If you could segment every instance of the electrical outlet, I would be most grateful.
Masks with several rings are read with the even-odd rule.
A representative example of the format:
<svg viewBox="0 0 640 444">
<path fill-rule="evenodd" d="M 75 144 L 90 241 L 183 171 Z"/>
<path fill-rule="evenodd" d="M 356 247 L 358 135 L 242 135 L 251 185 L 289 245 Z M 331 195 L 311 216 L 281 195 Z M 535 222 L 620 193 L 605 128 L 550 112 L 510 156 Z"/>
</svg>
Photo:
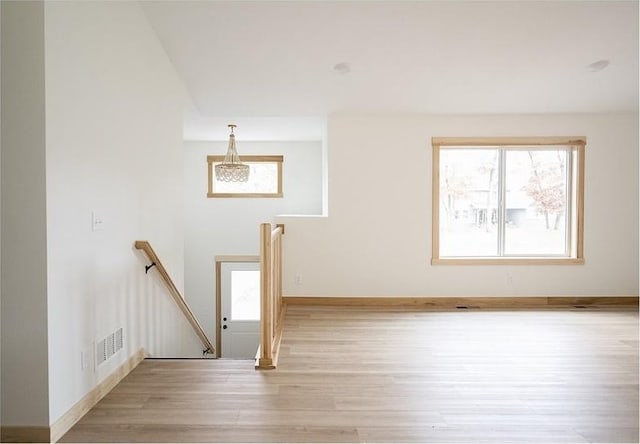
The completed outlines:
<svg viewBox="0 0 640 444">
<path fill-rule="evenodd" d="M 302 276 L 300 274 L 296 274 L 295 277 L 295 284 L 297 285 L 301 285 L 302 283 Z"/>
<path fill-rule="evenodd" d="M 512 284 L 513 286 L 513 276 L 511 274 L 507 274 L 507 285 L 511 286 Z"/>
</svg>

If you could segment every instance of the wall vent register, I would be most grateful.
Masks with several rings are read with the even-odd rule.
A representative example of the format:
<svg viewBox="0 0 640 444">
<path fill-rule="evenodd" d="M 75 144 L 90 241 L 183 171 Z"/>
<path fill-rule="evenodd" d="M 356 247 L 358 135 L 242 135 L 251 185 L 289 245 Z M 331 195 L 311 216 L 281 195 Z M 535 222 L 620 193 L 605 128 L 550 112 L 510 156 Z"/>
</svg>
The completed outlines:
<svg viewBox="0 0 640 444">
<path fill-rule="evenodd" d="M 108 335 L 97 343 L 96 348 L 96 362 L 98 366 L 109 360 L 112 357 L 120 350 L 122 349 L 124 344 L 123 339 L 123 329 L 120 328 Z"/>
</svg>

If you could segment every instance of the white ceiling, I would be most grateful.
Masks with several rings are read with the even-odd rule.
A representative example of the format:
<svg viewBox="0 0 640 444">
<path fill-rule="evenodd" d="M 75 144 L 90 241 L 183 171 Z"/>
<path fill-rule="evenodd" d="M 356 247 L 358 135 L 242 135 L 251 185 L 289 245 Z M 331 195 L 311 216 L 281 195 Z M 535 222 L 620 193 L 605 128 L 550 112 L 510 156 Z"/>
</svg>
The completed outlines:
<svg viewBox="0 0 640 444">
<path fill-rule="evenodd" d="M 638 112 L 638 2 L 552 1 L 527 2 L 443 1 L 207 1 L 202 2 L 142 1 L 143 10 L 191 95 L 200 115 L 190 116 L 185 123 L 185 137 L 193 139 L 225 139 L 230 118 L 238 124 L 238 139 L 320 139 L 324 117 L 333 112 L 501 113 Z M 590 72 L 586 66 L 602 58 L 610 61 L 609 67 L 599 72 Z M 343 62 L 350 64 L 349 74 L 335 73 L 334 65 Z M 243 119 L 249 131 L 242 133 Z"/>
</svg>

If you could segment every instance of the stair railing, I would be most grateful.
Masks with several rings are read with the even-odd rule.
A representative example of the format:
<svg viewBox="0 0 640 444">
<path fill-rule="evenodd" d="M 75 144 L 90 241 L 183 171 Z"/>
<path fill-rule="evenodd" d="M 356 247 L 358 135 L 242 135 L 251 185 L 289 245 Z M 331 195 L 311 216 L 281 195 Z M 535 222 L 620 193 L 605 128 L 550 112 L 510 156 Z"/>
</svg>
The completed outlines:
<svg viewBox="0 0 640 444">
<path fill-rule="evenodd" d="M 144 252 L 152 263 L 144 267 L 147 274 L 152 267 L 156 268 L 173 299 L 184 315 L 203 344 L 203 356 L 207 354 L 214 354 L 215 349 L 211 342 L 208 338 L 202 327 L 189 307 L 173 282 L 165 268 L 148 241 L 135 241 L 135 248 Z"/>
<path fill-rule="evenodd" d="M 256 361 L 256 369 L 276 369 L 282 332 L 285 309 L 282 298 L 282 237 L 284 233 L 284 224 L 278 224 L 274 229 L 270 223 L 263 223 L 260 227 L 260 263 L 261 279 L 260 292 L 261 310 L 260 343 Z"/>
</svg>

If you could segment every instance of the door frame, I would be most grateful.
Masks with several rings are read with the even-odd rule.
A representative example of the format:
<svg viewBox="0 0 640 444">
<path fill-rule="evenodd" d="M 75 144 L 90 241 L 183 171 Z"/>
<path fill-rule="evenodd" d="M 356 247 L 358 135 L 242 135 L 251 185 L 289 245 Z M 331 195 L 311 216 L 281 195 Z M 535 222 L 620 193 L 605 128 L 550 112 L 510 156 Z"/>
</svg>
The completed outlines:
<svg viewBox="0 0 640 444">
<path fill-rule="evenodd" d="M 221 347 L 222 343 L 221 338 L 222 334 L 221 309 L 222 302 L 221 301 L 222 296 L 221 273 L 223 263 L 260 263 L 260 255 L 221 255 L 215 257 L 216 300 L 216 349 L 215 358 L 221 358 Z"/>
</svg>

